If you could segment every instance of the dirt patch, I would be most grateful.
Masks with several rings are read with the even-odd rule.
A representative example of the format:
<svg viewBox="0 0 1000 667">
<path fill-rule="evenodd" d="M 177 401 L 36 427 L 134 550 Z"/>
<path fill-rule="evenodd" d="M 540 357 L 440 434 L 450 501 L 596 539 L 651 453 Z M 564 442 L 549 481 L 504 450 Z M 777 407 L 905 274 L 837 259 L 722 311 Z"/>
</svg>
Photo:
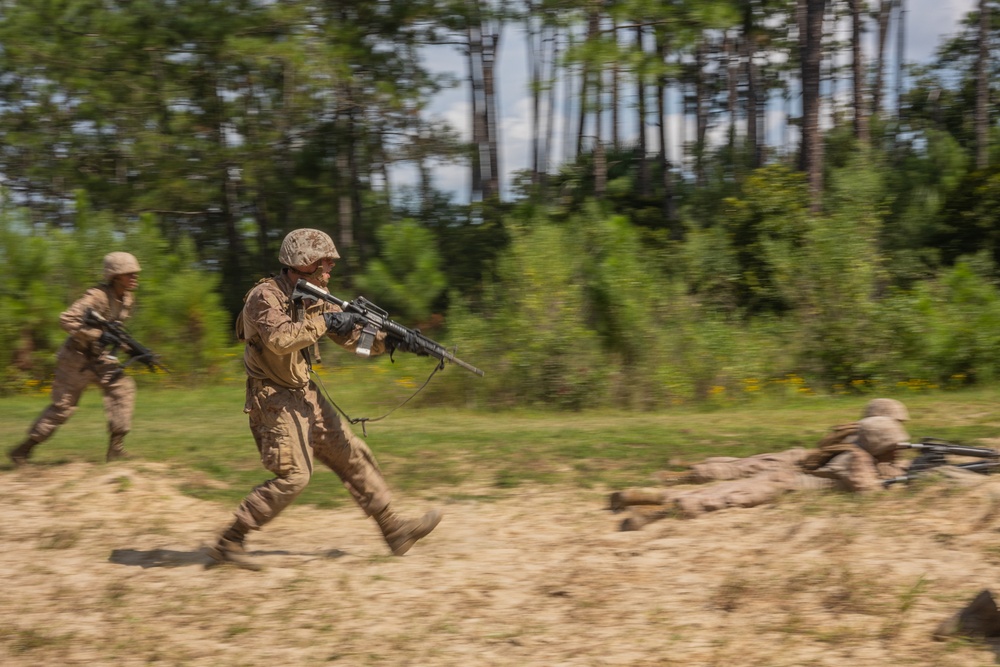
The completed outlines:
<svg viewBox="0 0 1000 667">
<path fill-rule="evenodd" d="M 166 466 L 142 462 L 104 466 L 81 464 L 33 467 L 4 473 L 1 569 L 4 573 L 0 665 L 320 665 L 625 665 L 935 665 L 984 665 L 1000 663 L 991 645 L 931 640 L 933 627 L 984 588 L 1000 586 L 1000 476 L 967 487 L 941 481 L 858 500 L 834 495 L 792 495 L 769 507 L 721 512 L 694 520 L 665 519 L 636 532 L 618 532 L 621 516 L 605 510 L 606 492 L 559 488 L 488 490 L 500 500 L 444 503 L 445 519 L 435 532 L 403 558 L 390 558 L 374 524 L 354 508 L 323 510 L 294 506 L 263 532 L 252 535 L 247 547 L 268 569 L 258 573 L 226 568 L 204 569 L 204 548 L 227 522 L 232 508 L 187 497 L 177 491 L 186 478 Z M 405 514 L 422 512 L 432 501 L 412 497 L 399 500 Z"/>
</svg>

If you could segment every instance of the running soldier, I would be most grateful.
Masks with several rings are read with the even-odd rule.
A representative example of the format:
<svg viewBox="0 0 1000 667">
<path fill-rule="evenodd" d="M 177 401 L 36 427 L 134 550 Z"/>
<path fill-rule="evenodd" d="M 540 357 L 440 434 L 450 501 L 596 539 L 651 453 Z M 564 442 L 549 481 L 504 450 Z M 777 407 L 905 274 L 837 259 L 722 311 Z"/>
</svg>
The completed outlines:
<svg viewBox="0 0 1000 667">
<path fill-rule="evenodd" d="M 108 462 L 129 457 L 122 443 L 131 428 L 136 392 L 135 381 L 125 373 L 118 359 L 108 351 L 109 340 L 104 330 L 86 323 L 87 312 L 91 311 L 110 322 L 124 322 L 134 310 L 134 292 L 138 287 L 138 275 L 141 269 L 137 259 L 127 252 L 111 252 L 104 257 L 104 282 L 89 289 L 60 316 L 60 325 L 69 335 L 57 353 L 57 363 L 51 391 L 51 403 L 36 420 L 24 441 L 9 452 L 9 457 L 16 467 L 26 464 L 35 446 L 51 437 L 55 431 L 71 417 L 76 410 L 83 391 L 91 384 L 96 384 L 101 388 L 110 437 L 106 458 Z"/>
<path fill-rule="evenodd" d="M 375 519 L 392 554 L 401 556 L 436 527 L 442 516 L 435 508 L 419 519 L 402 519 L 391 508 L 391 494 L 369 445 L 356 436 L 310 378 L 311 364 L 309 353 L 315 343 L 325 335 L 347 350 L 357 346 L 362 327 L 361 318 L 326 302 L 291 298 L 299 279 L 325 289 L 338 254 L 330 235 L 316 229 L 298 229 L 287 234 L 277 256 L 283 267 L 279 276 L 262 280 L 249 291 L 236 325 L 238 337 L 245 342 L 244 363 L 247 375 L 245 408 L 263 467 L 276 476 L 253 489 L 236 509 L 234 521 L 209 550 L 212 565 L 227 563 L 256 571 L 262 567 L 246 554 L 244 541 L 248 531 L 261 529 L 294 501 L 310 481 L 316 460 L 334 470 L 364 513 Z M 370 351 L 375 355 L 386 351 L 385 334 L 380 332 Z M 405 341 L 396 348 L 404 352 L 414 349 Z"/>
</svg>

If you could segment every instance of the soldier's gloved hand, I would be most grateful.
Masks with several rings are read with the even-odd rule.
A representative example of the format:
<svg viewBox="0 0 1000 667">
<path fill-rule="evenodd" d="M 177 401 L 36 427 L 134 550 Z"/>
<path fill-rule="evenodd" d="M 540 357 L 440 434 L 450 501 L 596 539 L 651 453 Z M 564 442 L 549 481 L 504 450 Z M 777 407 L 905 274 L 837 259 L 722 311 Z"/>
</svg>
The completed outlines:
<svg viewBox="0 0 1000 667">
<path fill-rule="evenodd" d="M 103 330 L 98 340 L 99 347 L 106 347 L 114 345 L 117 343 L 116 339 L 112 335 Z"/>
<path fill-rule="evenodd" d="M 420 356 L 429 356 L 428 352 L 420 342 L 416 335 L 420 333 L 419 328 L 406 332 L 405 337 L 394 338 L 393 343 L 396 349 L 402 352 L 411 353 Z"/>
<path fill-rule="evenodd" d="M 357 325 L 364 323 L 364 318 L 355 313 L 341 312 L 327 312 L 323 314 L 328 332 L 333 332 L 340 336 L 346 336 L 350 334 Z"/>
</svg>

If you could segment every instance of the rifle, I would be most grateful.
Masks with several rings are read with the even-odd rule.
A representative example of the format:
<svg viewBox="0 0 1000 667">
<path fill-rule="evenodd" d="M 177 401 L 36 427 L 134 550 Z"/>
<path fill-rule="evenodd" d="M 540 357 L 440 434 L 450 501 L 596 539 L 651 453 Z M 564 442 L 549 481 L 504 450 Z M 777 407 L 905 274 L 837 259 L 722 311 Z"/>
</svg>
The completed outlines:
<svg viewBox="0 0 1000 667">
<path fill-rule="evenodd" d="M 911 449 L 919 452 L 907 470 L 907 474 L 884 480 L 882 486 L 887 487 L 900 482 L 909 482 L 921 473 L 943 466 L 950 466 L 983 474 L 987 474 L 1000 467 L 1000 451 L 986 448 L 965 446 L 934 438 L 924 438 L 918 443 L 901 443 L 896 446 L 898 450 Z M 947 459 L 949 455 L 977 458 L 981 460 L 962 463 L 952 463 Z"/>
<path fill-rule="evenodd" d="M 126 367 L 133 362 L 138 361 L 144 364 L 152 371 L 162 370 L 169 373 L 168 368 L 159 361 L 160 356 L 134 339 L 122 324 L 117 322 L 110 322 L 92 309 L 88 309 L 84 317 L 84 323 L 90 326 L 101 329 L 111 340 L 112 352 L 123 347 L 128 353 L 131 359 L 122 366 Z"/>
<path fill-rule="evenodd" d="M 441 344 L 425 336 L 420 332 L 406 327 L 390 319 L 386 311 L 361 296 L 351 301 L 344 301 L 324 290 L 300 278 L 297 283 L 292 295 L 293 300 L 303 298 L 325 301 L 337 305 L 345 312 L 355 313 L 364 319 L 365 323 L 355 351 L 360 356 L 368 357 L 371 353 L 371 347 L 378 331 L 385 331 L 390 344 L 411 341 L 416 349 L 409 350 L 415 353 L 424 353 L 438 360 L 442 369 L 445 361 L 453 363 L 481 377 L 485 372 L 458 358 Z"/>
</svg>

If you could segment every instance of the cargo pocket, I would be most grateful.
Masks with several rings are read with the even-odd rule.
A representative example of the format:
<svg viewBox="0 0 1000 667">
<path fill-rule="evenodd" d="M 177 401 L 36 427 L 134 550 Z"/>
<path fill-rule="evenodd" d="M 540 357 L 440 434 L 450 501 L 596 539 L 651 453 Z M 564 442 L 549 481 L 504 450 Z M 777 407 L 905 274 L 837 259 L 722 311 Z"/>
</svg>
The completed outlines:
<svg viewBox="0 0 1000 667">
<path fill-rule="evenodd" d="M 271 472 L 280 476 L 286 475 L 291 467 L 292 456 L 291 445 L 283 417 L 284 412 L 276 389 L 270 386 L 257 384 L 248 386 L 244 411 L 248 414 L 250 426 L 258 446 L 262 465 Z"/>
<path fill-rule="evenodd" d="M 283 434 L 273 433 L 264 435 L 264 440 L 267 444 L 262 449 L 261 458 L 265 468 L 279 477 L 286 477 L 292 469 L 293 453 L 292 449 L 293 445 Z"/>
</svg>

